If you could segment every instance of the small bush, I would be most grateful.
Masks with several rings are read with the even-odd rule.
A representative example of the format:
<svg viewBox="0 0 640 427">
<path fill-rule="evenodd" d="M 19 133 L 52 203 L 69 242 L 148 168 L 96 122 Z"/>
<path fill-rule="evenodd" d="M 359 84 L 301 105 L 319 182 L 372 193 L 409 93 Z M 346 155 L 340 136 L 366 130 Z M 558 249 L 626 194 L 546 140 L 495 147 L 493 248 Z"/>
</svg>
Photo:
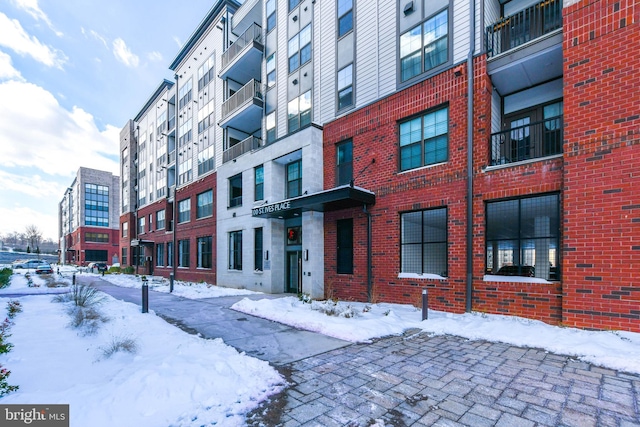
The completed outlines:
<svg viewBox="0 0 640 427">
<path fill-rule="evenodd" d="M 0 365 L 0 398 L 10 393 L 18 390 L 20 386 L 9 385 L 7 380 L 11 372 Z"/>
<path fill-rule="evenodd" d="M 13 348 L 13 344 L 6 342 L 6 339 L 12 335 L 9 334 L 9 330 L 11 323 L 7 317 L 0 325 L 0 354 L 4 354 L 9 352 Z"/>
<path fill-rule="evenodd" d="M 104 298 L 104 295 L 94 287 L 85 285 L 73 285 L 70 292 L 71 300 L 76 306 L 81 307 L 89 307 L 101 303 Z"/>
<path fill-rule="evenodd" d="M 313 300 L 309 294 L 301 293 L 299 293 L 298 296 L 299 300 L 304 303 L 312 303 Z"/>
<path fill-rule="evenodd" d="M 70 325 L 77 329 L 82 329 L 84 335 L 92 335 L 96 333 L 102 323 L 106 323 L 109 319 L 101 314 L 94 307 L 85 307 L 77 306 L 68 311 L 71 318 Z"/>
<path fill-rule="evenodd" d="M 132 266 L 126 266 L 123 271 L 125 275 L 126 274 L 134 274 L 135 270 L 136 269 Z"/>
<path fill-rule="evenodd" d="M 22 306 L 20 302 L 16 300 L 10 300 L 7 304 L 7 310 L 8 316 L 11 320 L 12 319 L 14 318 L 16 314 L 22 312 Z"/>
<path fill-rule="evenodd" d="M 138 348 L 136 342 L 131 338 L 123 338 L 113 337 L 111 342 L 106 346 L 100 348 L 104 357 L 107 358 L 118 352 L 127 352 L 132 354 L 136 353 Z"/>
<path fill-rule="evenodd" d="M 0 288 L 4 288 L 8 286 L 9 286 L 11 276 L 13 273 L 12 269 L 8 268 L 4 268 L 0 270 Z"/>
<path fill-rule="evenodd" d="M 122 270 L 120 266 L 113 266 L 109 268 L 108 272 L 111 273 L 121 273 Z"/>
</svg>

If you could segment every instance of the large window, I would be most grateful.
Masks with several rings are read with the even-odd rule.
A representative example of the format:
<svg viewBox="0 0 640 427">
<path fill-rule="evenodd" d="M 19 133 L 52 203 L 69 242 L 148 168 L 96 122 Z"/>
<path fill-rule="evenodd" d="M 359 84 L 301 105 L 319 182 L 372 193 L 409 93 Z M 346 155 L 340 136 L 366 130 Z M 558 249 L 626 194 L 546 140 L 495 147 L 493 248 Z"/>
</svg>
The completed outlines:
<svg viewBox="0 0 640 427">
<path fill-rule="evenodd" d="M 350 184 L 353 177 L 353 164 L 352 141 L 350 140 L 339 144 L 336 148 L 337 156 L 336 180 L 338 186 L 341 185 Z"/>
<path fill-rule="evenodd" d="M 213 80 L 215 76 L 214 69 L 214 55 L 211 55 L 198 69 L 198 91 L 201 91 L 205 87 Z"/>
<path fill-rule="evenodd" d="M 145 228 L 146 218 L 144 217 L 140 217 L 142 218 L 138 218 L 137 231 L 138 234 L 144 234 L 145 232 Z"/>
<path fill-rule="evenodd" d="M 242 174 L 239 174 L 229 178 L 229 207 L 242 206 Z"/>
<path fill-rule="evenodd" d="M 311 60 L 311 24 L 309 24 L 289 40 L 288 45 L 289 69 L 289 73 L 293 72 L 306 63 Z"/>
<path fill-rule="evenodd" d="M 229 259 L 228 268 L 231 270 L 242 270 L 242 231 L 235 231 L 229 233 Z"/>
<path fill-rule="evenodd" d="M 156 266 L 164 266 L 164 262 L 165 258 L 164 259 L 165 253 L 165 244 L 163 243 L 160 243 L 156 244 Z"/>
<path fill-rule="evenodd" d="M 201 133 L 208 128 L 214 123 L 214 101 L 212 100 L 206 104 L 199 109 L 197 114 L 198 124 L 198 133 Z"/>
<path fill-rule="evenodd" d="M 109 241 L 109 235 L 106 233 L 102 233 L 88 232 L 86 233 L 85 234 L 85 242 L 89 242 L 108 243 Z"/>
<path fill-rule="evenodd" d="M 268 32 L 275 28 L 276 24 L 276 0 L 267 0 L 266 3 L 266 10 L 267 22 L 266 31 Z"/>
<path fill-rule="evenodd" d="M 267 84 L 267 88 L 274 86 L 276 82 L 276 70 L 275 51 L 267 58 L 266 62 Z"/>
<path fill-rule="evenodd" d="M 122 237 L 127 237 L 128 235 L 128 222 L 123 222 L 122 225 Z"/>
<path fill-rule="evenodd" d="M 178 267 L 189 267 L 190 263 L 190 240 L 188 239 L 178 241 Z"/>
<path fill-rule="evenodd" d="M 201 193 L 197 195 L 197 206 L 196 217 L 197 219 L 205 217 L 213 216 L 213 194 L 212 190 L 208 190 L 208 191 Z"/>
<path fill-rule="evenodd" d="M 401 273 L 434 274 L 446 277 L 448 273 L 447 264 L 447 208 L 438 208 L 429 210 L 410 212 L 401 214 Z"/>
<path fill-rule="evenodd" d="M 337 78 L 337 88 L 338 110 L 348 107 L 353 105 L 353 64 L 350 64 L 338 71 Z"/>
<path fill-rule="evenodd" d="M 337 220 L 337 273 L 342 274 L 353 274 L 353 219 Z"/>
<path fill-rule="evenodd" d="M 302 167 L 301 160 L 292 162 L 286 165 L 286 179 L 287 183 L 286 192 L 286 197 L 289 198 L 300 196 L 302 193 Z"/>
<path fill-rule="evenodd" d="M 254 271 L 263 271 L 263 228 L 255 228 L 254 231 Z"/>
<path fill-rule="evenodd" d="M 160 210 L 156 212 L 156 226 L 158 230 L 164 229 L 165 227 L 165 210 Z"/>
<path fill-rule="evenodd" d="M 105 186 L 93 184 L 85 184 L 85 225 L 90 226 L 100 226 L 109 227 L 109 188 Z"/>
<path fill-rule="evenodd" d="M 197 268 L 212 268 L 212 236 L 207 236 L 205 237 L 199 237 L 197 240 Z"/>
<path fill-rule="evenodd" d="M 178 202 L 178 223 L 188 222 L 190 220 L 191 200 L 189 199 L 185 199 Z"/>
<path fill-rule="evenodd" d="M 192 80 L 188 79 L 184 85 L 179 89 L 179 109 L 184 108 L 192 99 Z"/>
<path fill-rule="evenodd" d="M 167 260 L 166 265 L 169 266 L 173 266 L 174 264 L 174 249 L 173 242 L 168 242 L 167 245 Z"/>
<path fill-rule="evenodd" d="M 400 42 L 401 81 L 406 81 L 424 72 L 426 72 L 448 61 L 448 10 L 445 10 L 431 17 L 424 22 L 401 35 Z"/>
<path fill-rule="evenodd" d="M 308 91 L 288 102 L 288 131 L 292 132 L 311 123 L 311 91 Z"/>
<path fill-rule="evenodd" d="M 197 162 L 198 160 L 198 175 L 200 176 L 214 169 L 215 164 L 214 163 L 214 145 L 210 145 L 198 153 Z"/>
<path fill-rule="evenodd" d="M 337 12 L 338 24 L 338 37 L 341 37 L 353 29 L 353 0 L 338 0 Z"/>
<path fill-rule="evenodd" d="M 254 200 L 259 201 L 264 199 L 264 167 L 265 166 L 261 165 L 254 168 L 254 175 L 255 189 L 254 191 L 255 195 Z"/>
<path fill-rule="evenodd" d="M 121 256 L 122 266 L 127 266 L 128 258 L 128 248 L 124 247 L 123 247 L 121 252 Z"/>
<path fill-rule="evenodd" d="M 448 108 L 444 108 L 401 123 L 399 127 L 400 139 L 400 167 L 401 171 L 417 168 L 422 166 L 444 162 L 448 160 Z"/>
<path fill-rule="evenodd" d="M 535 277 L 550 280 L 558 280 L 560 224 L 559 194 L 540 196 L 492 202 L 486 203 L 486 270 L 488 274 Z"/>
</svg>

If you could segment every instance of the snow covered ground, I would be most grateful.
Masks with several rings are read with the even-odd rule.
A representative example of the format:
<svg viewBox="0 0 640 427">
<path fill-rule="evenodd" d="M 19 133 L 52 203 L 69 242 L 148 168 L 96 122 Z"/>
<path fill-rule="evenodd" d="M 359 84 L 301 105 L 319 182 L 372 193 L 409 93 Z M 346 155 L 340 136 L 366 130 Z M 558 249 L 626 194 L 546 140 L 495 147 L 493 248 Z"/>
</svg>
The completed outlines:
<svg viewBox="0 0 640 427">
<path fill-rule="evenodd" d="M 243 425 L 245 414 L 262 400 L 284 387 L 283 379 L 268 364 L 246 356 L 227 346 L 220 340 L 206 340 L 186 334 L 152 314 L 141 314 L 139 307 L 107 297 L 98 310 L 109 319 L 92 336 L 69 326 L 68 306 L 51 302 L 53 295 L 20 297 L 25 311 L 17 315 L 10 340 L 15 346 L 9 354 L 0 356 L 0 363 L 12 371 L 8 383 L 20 385 L 20 390 L 1 399 L 1 403 L 71 403 L 72 425 L 198 426 L 212 421 L 224 426 Z M 239 311 L 354 342 L 366 342 L 378 337 L 415 329 L 434 334 L 447 334 L 545 349 L 552 352 L 568 355 L 603 366 L 640 374 L 640 334 L 625 332 L 595 332 L 547 325 L 541 322 L 514 317 L 474 313 L 458 315 L 430 310 L 428 320 L 421 322 L 421 311 L 409 305 L 319 302 L 306 303 L 290 296 L 255 300 L 244 298 L 232 307 Z M 175 281 L 174 293 L 187 298 L 204 298 L 255 293 L 205 284 Z M 141 287 L 141 277 L 106 274 L 103 279 L 120 286 Z M 11 286 L 0 293 L 30 292 L 36 288 L 27 286 L 24 274 L 13 274 Z M 118 352 L 108 358 L 105 353 L 112 344 L 128 340 L 136 342 L 136 353 Z M 148 283 L 151 290 L 168 292 L 168 282 L 151 276 Z M 70 280 L 70 273 L 63 270 L 64 280 Z"/>
</svg>

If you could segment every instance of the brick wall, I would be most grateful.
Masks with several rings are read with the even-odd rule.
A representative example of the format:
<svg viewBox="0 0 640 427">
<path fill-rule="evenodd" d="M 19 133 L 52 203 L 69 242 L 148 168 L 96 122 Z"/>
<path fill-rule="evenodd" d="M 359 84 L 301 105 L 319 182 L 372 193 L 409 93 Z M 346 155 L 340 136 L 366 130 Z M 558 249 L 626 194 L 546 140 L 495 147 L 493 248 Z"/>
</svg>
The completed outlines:
<svg viewBox="0 0 640 427">
<path fill-rule="evenodd" d="M 602 329 L 621 329 L 640 332 L 640 163 L 640 54 L 640 4 L 636 1 L 592 1 L 579 2 L 565 9 L 564 65 L 565 81 L 565 166 L 563 276 L 563 323 L 572 326 Z"/>
</svg>

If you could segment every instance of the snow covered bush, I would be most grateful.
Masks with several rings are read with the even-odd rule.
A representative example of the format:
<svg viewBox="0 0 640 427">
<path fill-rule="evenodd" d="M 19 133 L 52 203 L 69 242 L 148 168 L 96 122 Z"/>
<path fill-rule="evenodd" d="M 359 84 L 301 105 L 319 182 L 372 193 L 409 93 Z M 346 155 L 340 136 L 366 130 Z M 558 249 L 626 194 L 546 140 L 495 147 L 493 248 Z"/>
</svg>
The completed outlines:
<svg viewBox="0 0 640 427">
<path fill-rule="evenodd" d="M 22 306 L 20 302 L 16 300 L 10 300 L 7 304 L 7 311 L 9 319 L 13 319 L 17 313 L 23 312 L 22 311 Z"/>
<path fill-rule="evenodd" d="M 96 333 L 102 323 L 106 323 L 109 319 L 101 314 L 93 307 L 87 307 L 75 306 L 69 310 L 69 314 L 71 317 L 70 325 L 75 328 L 81 329 L 84 335 L 92 335 Z"/>
<path fill-rule="evenodd" d="M 114 354 L 118 352 L 127 352 L 133 354 L 137 353 L 137 343 L 131 338 L 127 337 L 125 338 L 113 337 L 111 342 L 107 345 L 100 348 L 105 358 L 109 358 Z"/>
<path fill-rule="evenodd" d="M 15 385 L 9 385 L 7 380 L 10 374 L 10 371 L 0 365 L 0 397 L 10 393 L 19 389 L 19 386 Z"/>
<path fill-rule="evenodd" d="M 8 318 L 4 318 L 6 319 L 0 324 L 0 354 L 4 354 L 9 352 L 13 348 L 13 344 L 7 342 L 6 339 L 10 337 L 9 330 L 11 323 Z"/>
<path fill-rule="evenodd" d="M 349 304 L 341 304 L 340 302 L 332 300 L 328 300 L 324 301 L 311 301 L 311 309 L 321 312 L 330 316 L 335 316 L 347 318 L 352 318 L 357 316 L 358 312 Z"/>
<path fill-rule="evenodd" d="M 104 295 L 94 287 L 81 284 L 82 285 L 73 285 L 68 293 L 57 295 L 54 299 L 55 302 L 73 302 L 75 306 L 82 307 L 90 307 L 100 303 L 104 299 Z"/>
</svg>

